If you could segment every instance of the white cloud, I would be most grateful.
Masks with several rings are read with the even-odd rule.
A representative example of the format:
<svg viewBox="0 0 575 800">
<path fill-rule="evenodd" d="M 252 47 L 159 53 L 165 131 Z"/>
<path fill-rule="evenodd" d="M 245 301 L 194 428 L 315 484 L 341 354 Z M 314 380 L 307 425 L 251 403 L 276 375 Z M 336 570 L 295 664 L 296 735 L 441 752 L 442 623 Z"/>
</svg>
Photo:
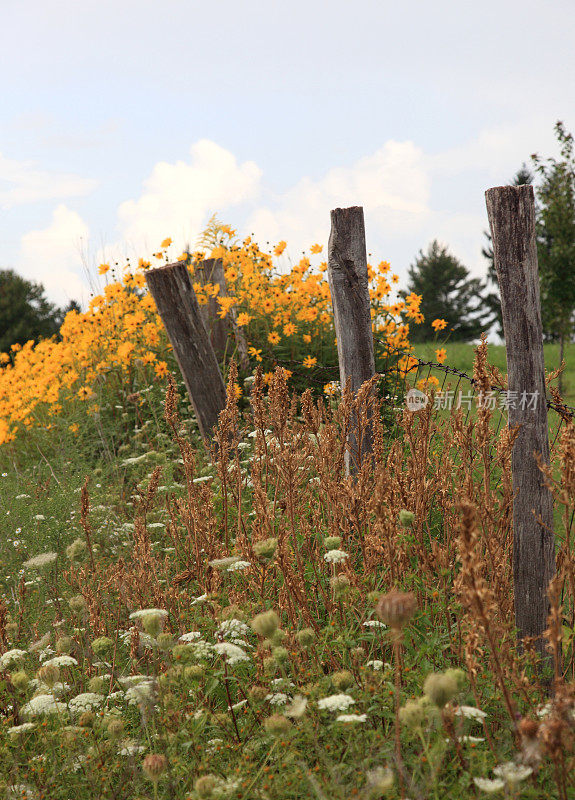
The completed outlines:
<svg viewBox="0 0 575 800">
<path fill-rule="evenodd" d="M 97 182 L 71 173 L 60 173 L 39 169 L 34 162 L 9 159 L 0 154 L 0 206 L 6 209 L 19 205 L 54 199 L 59 200 L 70 197 L 86 195 L 94 189 Z"/>
<path fill-rule="evenodd" d="M 195 239 L 201 232 L 212 214 L 257 197 L 260 190 L 261 169 L 252 161 L 239 164 L 233 154 L 211 141 L 203 139 L 190 147 L 191 161 L 179 161 L 175 163 L 158 162 L 145 182 L 143 194 L 136 200 L 129 200 L 121 204 L 118 210 L 119 226 L 122 240 L 134 248 L 140 248 L 140 255 L 159 247 L 161 241 L 169 236 L 180 246 L 188 242 L 193 245 Z"/>
<path fill-rule="evenodd" d="M 50 300 L 62 305 L 73 299 L 80 301 L 87 299 L 88 291 L 79 274 L 83 259 L 82 254 L 87 244 L 89 230 L 86 224 L 78 214 L 61 203 L 54 211 L 50 225 L 44 229 L 31 231 L 22 237 L 19 264 L 19 271 L 26 277 L 42 283 Z"/>
<path fill-rule="evenodd" d="M 396 230 L 410 228 L 429 213 L 428 205 L 430 180 L 425 168 L 423 151 L 411 142 L 388 141 L 376 152 L 359 160 L 352 166 L 333 168 L 315 182 L 306 176 L 284 194 L 271 199 L 270 204 L 256 209 L 248 221 L 248 229 L 254 231 L 258 240 L 267 239 L 273 242 L 285 237 L 292 253 L 308 247 L 316 241 L 326 242 L 329 231 L 329 212 L 332 208 L 363 205 L 366 217 L 375 216 L 380 224 L 389 223 Z"/>
</svg>

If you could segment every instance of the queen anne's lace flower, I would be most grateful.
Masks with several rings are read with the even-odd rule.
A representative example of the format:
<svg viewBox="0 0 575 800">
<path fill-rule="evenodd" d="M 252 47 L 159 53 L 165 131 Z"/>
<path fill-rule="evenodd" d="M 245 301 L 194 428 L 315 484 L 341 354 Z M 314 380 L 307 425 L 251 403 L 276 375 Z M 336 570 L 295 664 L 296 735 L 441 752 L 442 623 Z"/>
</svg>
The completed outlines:
<svg viewBox="0 0 575 800">
<path fill-rule="evenodd" d="M 338 716 L 336 719 L 337 722 L 348 723 L 364 723 L 367 719 L 367 714 L 343 714 Z"/>
<path fill-rule="evenodd" d="M 30 731 L 36 728 L 36 724 L 32 722 L 26 722 L 19 725 L 10 727 L 7 731 L 8 734 L 16 736 Z"/>
<path fill-rule="evenodd" d="M 0 658 L 0 670 L 4 670 L 16 663 L 24 659 L 27 654 L 24 650 L 16 648 L 4 653 Z"/>
<path fill-rule="evenodd" d="M 50 564 L 57 560 L 57 554 L 53 552 L 46 552 L 48 553 L 39 554 L 29 559 L 22 564 L 23 568 L 31 568 L 29 569 L 41 568 Z"/>
<path fill-rule="evenodd" d="M 338 549 L 332 549 L 325 553 L 323 557 L 328 563 L 337 564 L 344 562 L 349 556 L 348 553 Z"/>
<path fill-rule="evenodd" d="M 280 692 L 273 692 L 275 693 L 270 693 L 264 698 L 272 705 L 285 705 L 289 701 L 289 697 L 287 694 Z"/>
<path fill-rule="evenodd" d="M 181 642 L 186 643 L 192 642 L 198 639 L 201 639 L 201 633 L 198 631 L 191 631 L 181 635 L 178 640 Z"/>
<path fill-rule="evenodd" d="M 504 788 L 505 784 L 503 780 L 499 779 L 490 779 L 474 777 L 473 779 L 476 786 L 482 791 L 486 793 L 491 794 L 499 791 Z"/>
<path fill-rule="evenodd" d="M 351 705 L 355 704 L 355 700 L 346 694 L 336 694 L 323 698 L 318 701 L 318 708 L 322 710 L 334 711 L 346 711 Z"/>
<path fill-rule="evenodd" d="M 78 663 L 76 659 L 73 656 L 62 654 L 48 660 L 44 661 L 43 665 L 46 666 L 51 666 L 51 665 L 59 667 L 76 666 Z"/>
<path fill-rule="evenodd" d="M 226 570 L 228 572 L 240 572 L 245 570 L 251 566 L 251 562 L 246 561 L 242 560 L 239 560 L 230 565 Z"/>
<path fill-rule="evenodd" d="M 218 628 L 218 633 L 225 637 L 231 637 L 238 638 L 252 633 L 251 628 L 241 620 L 235 618 L 231 618 L 221 622 Z"/>
<path fill-rule="evenodd" d="M 65 704 L 56 700 L 52 694 L 41 694 L 34 697 L 26 704 L 21 708 L 21 715 L 24 717 L 30 717 L 62 713 L 66 712 L 67 708 Z"/>
<path fill-rule="evenodd" d="M 69 700 L 69 707 L 72 712 L 76 713 L 80 713 L 91 710 L 94 708 L 98 707 L 103 703 L 104 699 L 102 695 L 91 692 L 82 693 Z"/>
<path fill-rule="evenodd" d="M 487 717 L 486 713 L 480 709 L 470 706 L 460 705 L 454 711 L 455 716 L 461 716 L 468 719 L 477 720 L 481 720 Z"/>
<path fill-rule="evenodd" d="M 510 785 L 514 785 L 525 779 L 531 775 L 533 771 L 532 768 L 524 765 L 520 765 L 513 762 L 506 762 L 493 769 L 494 774 Z"/>
<path fill-rule="evenodd" d="M 212 646 L 215 652 L 225 657 L 229 665 L 233 665 L 242 661 L 250 660 L 249 655 L 240 647 L 230 642 L 218 642 Z"/>
</svg>

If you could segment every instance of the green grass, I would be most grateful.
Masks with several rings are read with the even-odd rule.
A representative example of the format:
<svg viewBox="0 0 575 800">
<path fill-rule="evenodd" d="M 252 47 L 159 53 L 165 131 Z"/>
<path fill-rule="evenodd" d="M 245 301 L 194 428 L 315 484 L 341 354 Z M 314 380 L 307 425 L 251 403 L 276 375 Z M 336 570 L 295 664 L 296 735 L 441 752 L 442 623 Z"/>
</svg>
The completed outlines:
<svg viewBox="0 0 575 800">
<path fill-rule="evenodd" d="M 415 356 L 425 360 L 435 360 L 435 351 L 439 346 L 444 346 L 448 352 L 445 364 L 465 372 L 471 376 L 473 372 L 474 348 L 472 344 L 448 341 L 445 345 L 434 343 L 415 344 Z M 566 366 L 563 374 L 564 388 L 564 399 L 567 405 L 575 405 L 575 343 L 571 343 L 565 348 L 564 359 Z M 488 349 L 488 360 L 503 373 L 507 373 L 505 346 L 489 344 Z M 559 344 L 544 344 L 544 356 L 546 371 L 550 373 L 559 367 Z"/>
</svg>

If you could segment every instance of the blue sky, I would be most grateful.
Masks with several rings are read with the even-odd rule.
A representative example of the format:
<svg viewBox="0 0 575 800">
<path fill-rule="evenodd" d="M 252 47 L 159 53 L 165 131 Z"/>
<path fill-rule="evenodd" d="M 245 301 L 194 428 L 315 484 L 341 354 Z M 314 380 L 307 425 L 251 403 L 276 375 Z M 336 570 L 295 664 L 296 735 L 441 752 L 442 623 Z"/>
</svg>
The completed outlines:
<svg viewBox="0 0 575 800">
<path fill-rule="evenodd" d="M 213 213 L 245 235 L 253 232 L 260 244 L 286 239 L 292 260 L 313 243 L 327 244 L 331 207 L 364 205 L 368 248 L 375 258 L 389 260 L 403 282 L 417 252 L 437 237 L 477 275 L 486 273 L 481 251 L 486 220 L 484 190 L 507 182 L 531 153 L 556 154 L 553 125 L 559 118 L 574 132 L 575 4 L 570 0 L 485 0 L 478 2 L 437 0 L 300 2 L 149 0 L 0 0 L 0 265 L 43 282 L 50 297 L 61 304 L 71 297 L 86 302 L 97 284 L 96 267 L 100 261 L 148 255 L 169 235 L 177 247 L 195 239 Z"/>
</svg>

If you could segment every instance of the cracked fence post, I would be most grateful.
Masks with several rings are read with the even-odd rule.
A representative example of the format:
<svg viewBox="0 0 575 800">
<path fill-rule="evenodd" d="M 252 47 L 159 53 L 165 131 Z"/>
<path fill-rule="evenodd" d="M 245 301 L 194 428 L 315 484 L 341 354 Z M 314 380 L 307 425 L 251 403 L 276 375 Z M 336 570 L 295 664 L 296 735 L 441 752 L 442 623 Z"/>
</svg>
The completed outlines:
<svg viewBox="0 0 575 800">
<path fill-rule="evenodd" d="M 218 422 L 218 416 L 226 404 L 226 390 L 216 357 L 208 336 L 186 263 L 182 261 L 146 271 L 146 280 L 171 343 L 196 415 L 201 435 L 205 442 L 212 440 L 213 428 Z"/>
<path fill-rule="evenodd" d="M 535 232 L 535 209 L 533 188 L 529 185 L 490 188 L 486 193 L 486 203 L 493 241 L 494 261 L 500 288 L 507 361 L 509 400 L 509 427 L 522 426 L 512 451 L 513 511 L 513 563 L 516 625 L 519 638 L 536 637 L 538 650 L 545 659 L 549 658 L 542 635 L 547 627 L 549 604 L 547 593 L 549 583 L 555 573 L 555 547 L 553 529 L 553 504 L 551 492 L 545 485 L 535 457 L 538 453 L 545 464 L 549 464 L 549 446 L 538 266 Z"/>
<path fill-rule="evenodd" d="M 362 384 L 372 378 L 375 373 L 374 349 L 368 283 L 367 262 L 363 208 L 358 206 L 343 209 L 338 208 L 331 211 L 331 229 L 328 246 L 328 280 L 331 294 L 337 343 L 341 388 L 349 386 L 355 396 Z M 372 439 L 370 426 L 359 432 L 357 415 L 353 415 L 345 459 L 346 474 L 356 473 L 361 465 L 363 456 L 372 451 Z"/>
</svg>

